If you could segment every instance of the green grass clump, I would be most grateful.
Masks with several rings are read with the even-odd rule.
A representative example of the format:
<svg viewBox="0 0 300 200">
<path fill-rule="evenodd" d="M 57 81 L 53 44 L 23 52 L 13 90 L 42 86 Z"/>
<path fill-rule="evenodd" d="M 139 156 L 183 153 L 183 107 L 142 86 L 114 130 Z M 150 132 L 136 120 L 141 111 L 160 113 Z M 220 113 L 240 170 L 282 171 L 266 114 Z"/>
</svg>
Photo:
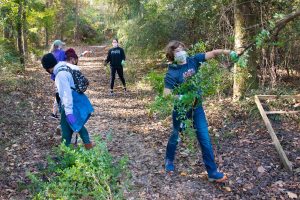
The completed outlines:
<svg viewBox="0 0 300 200">
<path fill-rule="evenodd" d="M 90 150 L 85 150 L 82 146 L 76 149 L 68 147 L 62 144 L 61 144 L 57 150 L 57 155 L 56 159 L 51 159 L 47 168 L 39 173 L 34 175 L 32 174 L 28 174 L 32 182 L 30 186 L 34 194 L 33 199 L 37 200 L 48 199 L 60 199 L 64 200 L 81 199 L 124 199 L 123 194 L 123 190 L 125 189 L 126 182 L 129 176 L 128 172 L 126 169 L 128 159 L 125 157 L 116 162 L 108 151 L 105 143 L 97 140 L 94 148 Z"/>
</svg>

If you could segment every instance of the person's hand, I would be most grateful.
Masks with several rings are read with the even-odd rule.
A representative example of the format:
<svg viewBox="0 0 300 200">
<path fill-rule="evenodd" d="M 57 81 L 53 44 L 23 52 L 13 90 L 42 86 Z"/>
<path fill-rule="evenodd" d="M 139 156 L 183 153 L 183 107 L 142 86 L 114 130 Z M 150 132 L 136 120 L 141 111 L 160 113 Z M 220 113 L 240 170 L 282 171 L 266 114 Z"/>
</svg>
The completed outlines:
<svg viewBox="0 0 300 200">
<path fill-rule="evenodd" d="M 51 80 L 55 81 L 55 74 L 52 73 L 50 77 Z"/>
<path fill-rule="evenodd" d="M 234 51 L 231 51 L 229 55 L 231 60 L 235 63 L 238 62 L 239 58 L 238 54 Z"/>
<path fill-rule="evenodd" d="M 126 64 L 126 62 L 127 61 L 123 60 L 122 59 L 121 64 L 124 68 Z"/>
<path fill-rule="evenodd" d="M 69 114 L 65 117 L 67 117 L 67 120 L 69 124 L 74 124 L 76 122 L 76 118 L 73 114 Z"/>
</svg>

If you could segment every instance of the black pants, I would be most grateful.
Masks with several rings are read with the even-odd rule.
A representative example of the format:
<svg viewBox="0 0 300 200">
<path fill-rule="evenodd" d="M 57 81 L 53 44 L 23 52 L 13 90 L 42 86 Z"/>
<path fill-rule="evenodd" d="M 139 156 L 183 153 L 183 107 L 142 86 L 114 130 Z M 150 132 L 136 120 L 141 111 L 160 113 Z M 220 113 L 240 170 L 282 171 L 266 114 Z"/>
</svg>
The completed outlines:
<svg viewBox="0 0 300 200">
<path fill-rule="evenodd" d="M 124 87 L 126 87 L 125 79 L 124 78 L 123 67 L 121 66 L 117 67 L 111 66 L 111 78 L 110 87 L 112 91 L 114 87 L 114 84 L 115 79 L 116 71 Z"/>
</svg>

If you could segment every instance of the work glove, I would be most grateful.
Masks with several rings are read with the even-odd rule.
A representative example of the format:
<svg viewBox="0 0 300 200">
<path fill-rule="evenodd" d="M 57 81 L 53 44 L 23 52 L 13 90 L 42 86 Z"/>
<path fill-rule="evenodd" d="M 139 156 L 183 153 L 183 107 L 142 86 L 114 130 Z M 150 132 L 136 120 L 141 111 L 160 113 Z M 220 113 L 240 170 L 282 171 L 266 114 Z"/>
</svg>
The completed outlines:
<svg viewBox="0 0 300 200">
<path fill-rule="evenodd" d="M 121 64 L 124 68 L 126 66 L 126 62 L 127 61 L 123 60 L 122 59 Z"/>
<path fill-rule="evenodd" d="M 67 117 L 67 120 L 69 124 L 74 124 L 76 122 L 76 118 L 73 114 L 69 114 L 65 117 Z"/>
<path fill-rule="evenodd" d="M 234 63 L 238 62 L 239 58 L 238 54 L 234 51 L 231 51 L 229 55 L 232 62 L 233 61 Z"/>
<path fill-rule="evenodd" d="M 55 81 L 55 74 L 52 73 L 50 77 L 51 80 Z"/>
</svg>

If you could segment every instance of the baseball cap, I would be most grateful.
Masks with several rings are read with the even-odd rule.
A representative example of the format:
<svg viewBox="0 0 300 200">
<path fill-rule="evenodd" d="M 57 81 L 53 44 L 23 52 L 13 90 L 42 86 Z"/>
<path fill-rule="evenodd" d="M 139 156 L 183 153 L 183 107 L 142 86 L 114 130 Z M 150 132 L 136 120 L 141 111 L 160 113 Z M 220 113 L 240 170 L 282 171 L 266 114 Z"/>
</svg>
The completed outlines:
<svg viewBox="0 0 300 200">
<path fill-rule="evenodd" d="M 65 45 L 65 43 L 60 40 L 56 40 L 52 43 L 56 46 Z"/>
</svg>

